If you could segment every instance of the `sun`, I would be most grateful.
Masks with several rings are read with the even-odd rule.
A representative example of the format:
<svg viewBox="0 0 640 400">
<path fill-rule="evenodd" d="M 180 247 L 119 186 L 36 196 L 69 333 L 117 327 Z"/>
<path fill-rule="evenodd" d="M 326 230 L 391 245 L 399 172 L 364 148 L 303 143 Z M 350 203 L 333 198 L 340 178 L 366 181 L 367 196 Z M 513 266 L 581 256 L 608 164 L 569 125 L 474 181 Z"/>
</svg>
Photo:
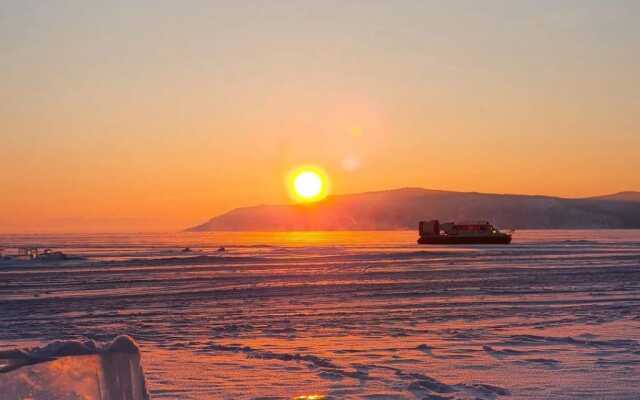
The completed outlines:
<svg viewBox="0 0 640 400">
<path fill-rule="evenodd" d="M 324 171 L 317 167 L 304 166 L 306 167 L 300 167 L 291 172 L 287 180 L 290 193 L 293 200 L 299 202 L 311 202 L 320 200 L 326 197 L 328 193 L 328 179 Z"/>
<path fill-rule="evenodd" d="M 294 181 L 294 186 L 297 194 L 304 198 L 312 198 L 316 196 L 321 192 L 323 184 L 322 179 L 317 173 L 310 171 L 306 171 L 297 175 Z"/>
</svg>

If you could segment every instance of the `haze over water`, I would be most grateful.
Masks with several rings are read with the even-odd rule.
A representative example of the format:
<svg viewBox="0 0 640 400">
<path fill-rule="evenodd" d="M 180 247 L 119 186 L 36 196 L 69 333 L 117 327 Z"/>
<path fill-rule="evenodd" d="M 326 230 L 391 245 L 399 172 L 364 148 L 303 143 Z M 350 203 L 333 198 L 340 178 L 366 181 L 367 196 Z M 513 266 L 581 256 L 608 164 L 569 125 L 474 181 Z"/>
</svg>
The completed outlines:
<svg viewBox="0 0 640 400">
<path fill-rule="evenodd" d="M 284 399 L 316 393 L 330 399 L 507 399 L 635 399 L 639 391 L 640 333 L 640 231 L 519 231 L 510 246 L 427 247 L 415 245 L 416 232 L 203 233 L 114 235 L 42 235 L 0 236 L 1 246 L 37 245 L 54 247 L 87 259 L 25 264 L 3 263 L 0 272 L 0 349 L 42 344 L 57 339 L 89 338 L 106 340 L 125 332 L 139 343 L 151 398 L 216 399 Z M 181 252 L 187 245 L 193 252 Z"/>
</svg>

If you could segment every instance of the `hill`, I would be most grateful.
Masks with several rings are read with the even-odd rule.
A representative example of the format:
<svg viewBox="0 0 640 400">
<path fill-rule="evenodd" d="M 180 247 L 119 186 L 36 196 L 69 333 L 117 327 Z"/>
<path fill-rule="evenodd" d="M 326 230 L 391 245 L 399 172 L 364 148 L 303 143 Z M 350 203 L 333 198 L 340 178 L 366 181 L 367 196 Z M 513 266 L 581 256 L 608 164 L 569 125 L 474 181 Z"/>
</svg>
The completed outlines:
<svg viewBox="0 0 640 400">
<path fill-rule="evenodd" d="M 460 221 L 465 220 L 488 220 L 500 227 L 525 229 L 548 228 L 640 228 L 640 192 L 625 192 L 607 196 L 577 199 L 542 196 L 443 191 L 414 188 L 331 196 L 320 202 L 312 204 L 278 205 L 264 205 L 236 209 L 211 219 L 206 223 L 187 229 L 191 231 L 266 231 L 319 230 L 378 230 L 415 229 L 419 220 L 435 219 Z"/>
<path fill-rule="evenodd" d="M 632 191 L 626 191 L 613 194 L 603 196 L 593 197 L 590 199 L 605 200 L 629 201 L 640 202 L 640 192 Z"/>
</svg>

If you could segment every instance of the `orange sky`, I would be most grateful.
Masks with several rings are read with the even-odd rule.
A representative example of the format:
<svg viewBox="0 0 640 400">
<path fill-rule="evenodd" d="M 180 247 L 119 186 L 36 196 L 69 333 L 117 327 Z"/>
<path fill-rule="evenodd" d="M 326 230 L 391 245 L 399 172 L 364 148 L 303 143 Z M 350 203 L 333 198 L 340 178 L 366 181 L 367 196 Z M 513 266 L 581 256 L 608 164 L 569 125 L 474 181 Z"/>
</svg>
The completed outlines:
<svg viewBox="0 0 640 400">
<path fill-rule="evenodd" d="M 640 189 L 640 79 L 640 31 L 634 18 L 640 10 L 635 1 L 582 1 L 558 2 L 435 2 L 252 2 L 239 6 L 217 2 L 112 2 L 101 4 L 7 1 L 0 6 L 0 49 L 3 55 L 0 98 L 0 185 L 0 232 L 178 230 L 238 206 L 290 202 L 284 180 L 289 170 L 303 164 L 320 165 L 331 177 L 333 194 L 413 186 L 450 190 L 582 196 Z"/>
</svg>

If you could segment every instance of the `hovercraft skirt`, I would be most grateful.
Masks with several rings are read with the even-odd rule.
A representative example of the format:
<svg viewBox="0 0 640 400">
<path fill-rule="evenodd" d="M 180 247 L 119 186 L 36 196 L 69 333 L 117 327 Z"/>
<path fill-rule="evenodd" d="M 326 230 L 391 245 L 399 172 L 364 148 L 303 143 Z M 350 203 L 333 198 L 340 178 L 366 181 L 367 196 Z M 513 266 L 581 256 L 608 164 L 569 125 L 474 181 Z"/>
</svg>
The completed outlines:
<svg viewBox="0 0 640 400">
<path fill-rule="evenodd" d="M 484 237 L 462 237 L 438 235 L 439 236 L 424 236 L 419 238 L 417 242 L 419 244 L 490 244 L 509 244 L 511 241 L 511 235 L 499 235 Z"/>
</svg>

